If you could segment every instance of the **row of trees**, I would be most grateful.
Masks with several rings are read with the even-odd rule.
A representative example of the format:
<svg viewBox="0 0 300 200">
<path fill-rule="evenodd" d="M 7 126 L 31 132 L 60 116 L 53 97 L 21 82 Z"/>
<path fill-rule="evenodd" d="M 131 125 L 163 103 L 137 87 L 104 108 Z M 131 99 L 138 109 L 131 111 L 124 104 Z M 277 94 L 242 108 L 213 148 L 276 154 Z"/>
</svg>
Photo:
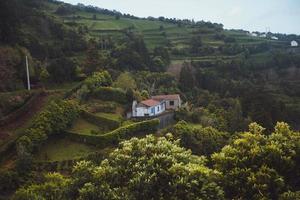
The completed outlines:
<svg viewBox="0 0 300 200">
<path fill-rule="evenodd" d="M 13 198 L 18 199 L 36 199 L 40 198 L 51 199 L 269 199 L 294 200 L 300 198 L 299 187 L 299 153 L 300 149 L 299 145 L 300 139 L 298 132 L 291 131 L 288 125 L 284 123 L 278 123 L 273 133 L 269 135 L 264 134 L 264 128 L 255 123 L 249 125 L 249 131 L 242 133 L 234 138 L 224 148 L 220 149 L 226 139 L 226 134 L 211 128 L 204 128 L 192 129 L 182 122 L 175 126 L 175 136 L 169 133 L 164 137 L 155 137 L 151 135 L 141 139 L 134 138 L 121 143 L 119 148 L 114 151 L 104 160 L 100 164 L 84 161 L 78 163 L 74 168 L 71 176 L 65 177 L 56 173 L 46 175 L 44 181 L 19 189 Z M 197 151 L 199 155 L 206 154 L 208 159 L 203 156 L 196 156 L 180 146 L 180 144 Z M 181 141 L 175 138 L 180 137 Z"/>
</svg>

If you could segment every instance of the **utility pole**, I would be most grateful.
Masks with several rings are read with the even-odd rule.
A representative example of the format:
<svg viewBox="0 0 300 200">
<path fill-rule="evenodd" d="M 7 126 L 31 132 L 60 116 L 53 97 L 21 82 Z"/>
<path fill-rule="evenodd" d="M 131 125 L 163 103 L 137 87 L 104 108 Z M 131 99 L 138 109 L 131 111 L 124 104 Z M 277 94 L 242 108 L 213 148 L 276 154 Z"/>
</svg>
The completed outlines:
<svg viewBox="0 0 300 200">
<path fill-rule="evenodd" d="M 28 58 L 26 55 L 26 65 L 27 79 L 27 87 L 29 91 L 31 90 L 30 81 L 29 69 L 28 64 Z"/>
</svg>

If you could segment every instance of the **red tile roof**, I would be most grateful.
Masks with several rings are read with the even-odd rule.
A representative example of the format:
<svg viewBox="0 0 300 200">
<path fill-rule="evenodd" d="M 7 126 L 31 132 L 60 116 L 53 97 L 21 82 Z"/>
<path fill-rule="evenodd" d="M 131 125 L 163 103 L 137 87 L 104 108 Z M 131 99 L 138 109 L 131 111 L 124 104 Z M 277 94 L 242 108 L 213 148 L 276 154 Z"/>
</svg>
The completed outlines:
<svg viewBox="0 0 300 200">
<path fill-rule="evenodd" d="M 180 99 L 180 95 L 178 94 L 172 94 L 170 95 L 162 95 L 152 96 L 152 99 L 157 100 L 176 100 Z"/>
<path fill-rule="evenodd" d="M 140 103 L 149 107 L 155 106 L 160 104 L 160 102 L 152 99 L 148 99 L 148 100 L 141 101 Z"/>
</svg>

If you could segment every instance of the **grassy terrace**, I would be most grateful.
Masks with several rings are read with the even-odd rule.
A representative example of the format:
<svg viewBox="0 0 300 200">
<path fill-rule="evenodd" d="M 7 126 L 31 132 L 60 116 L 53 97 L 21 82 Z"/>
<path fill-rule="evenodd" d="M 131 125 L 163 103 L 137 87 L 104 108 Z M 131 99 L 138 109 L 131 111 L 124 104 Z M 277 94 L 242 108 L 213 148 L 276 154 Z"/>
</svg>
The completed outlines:
<svg viewBox="0 0 300 200">
<path fill-rule="evenodd" d="M 83 157 L 91 153 L 98 150 L 96 147 L 76 142 L 74 142 L 64 138 L 50 138 L 45 145 L 43 145 L 38 153 L 34 156 L 37 161 L 59 161 L 73 159 Z"/>
<path fill-rule="evenodd" d="M 156 20 L 152 21 L 143 19 L 132 19 L 124 17 L 117 19 L 113 16 L 80 11 L 71 15 L 60 17 L 66 22 L 75 22 L 81 25 L 86 25 L 89 29 L 90 35 L 97 38 L 103 36 L 111 37 L 116 40 L 122 37 L 124 33 L 121 31 L 127 28 L 132 28 L 133 31 L 143 34 L 145 42 L 149 50 L 153 49 L 157 46 L 161 46 L 165 45 L 169 42 L 176 48 L 187 48 L 191 37 L 200 29 L 189 27 L 178 27 L 177 25 Z M 283 43 L 281 42 L 264 38 L 250 36 L 245 32 L 230 30 L 224 30 L 221 34 L 234 37 L 239 44 L 246 45 L 252 45 L 264 42 L 269 42 L 275 45 L 283 45 Z M 207 28 L 198 34 L 200 34 L 204 44 L 216 48 L 224 44 L 224 41 L 216 40 L 214 36 L 216 32 L 212 29 Z M 92 18 L 96 15 L 95 19 Z"/>
<path fill-rule="evenodd" d="M 101 129 L 100 127 L 96 125 L 89 122 L 82 118 L 77 119 L 75 122 L 74 122 L 72 127 L 70 129 L 71 132 L 74 132 L 82 134 L 90 135 L 91 133 L 91 131 L 100 131 Z"/>
<path fill-rule="evenodd" d="M 105 118 L 117 121 L 121 121 L 122 120 L 122 116 L 118 114 L 111 113 L 107 113 L 97 112 L 99 113 L 95 113 L 95 115 Z"/>
</svg>

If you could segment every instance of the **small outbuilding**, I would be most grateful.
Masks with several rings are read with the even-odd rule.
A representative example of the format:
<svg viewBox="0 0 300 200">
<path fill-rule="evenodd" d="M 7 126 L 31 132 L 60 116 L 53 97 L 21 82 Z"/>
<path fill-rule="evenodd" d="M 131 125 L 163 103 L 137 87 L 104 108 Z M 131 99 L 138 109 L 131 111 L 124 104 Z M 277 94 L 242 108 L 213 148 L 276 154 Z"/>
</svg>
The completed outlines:
<svg viewBox="0 0 300 200">
<path fill-rule="evenodd" d="M 291 47 L 298 47 L 298 42 L 294 40 L 292 41 L 291 42 Z"/>
<path fill-rule="evenodd" d="M 152 96 L 151 98 L 158 101 L 165 101 L 166 103 L 166 109 L 169 110 L 171 109 L 175 110 L 181 106 L 181 99 L 179 94 L 173 94 L 169 95 L 162 95 Z"/>
</svg>

